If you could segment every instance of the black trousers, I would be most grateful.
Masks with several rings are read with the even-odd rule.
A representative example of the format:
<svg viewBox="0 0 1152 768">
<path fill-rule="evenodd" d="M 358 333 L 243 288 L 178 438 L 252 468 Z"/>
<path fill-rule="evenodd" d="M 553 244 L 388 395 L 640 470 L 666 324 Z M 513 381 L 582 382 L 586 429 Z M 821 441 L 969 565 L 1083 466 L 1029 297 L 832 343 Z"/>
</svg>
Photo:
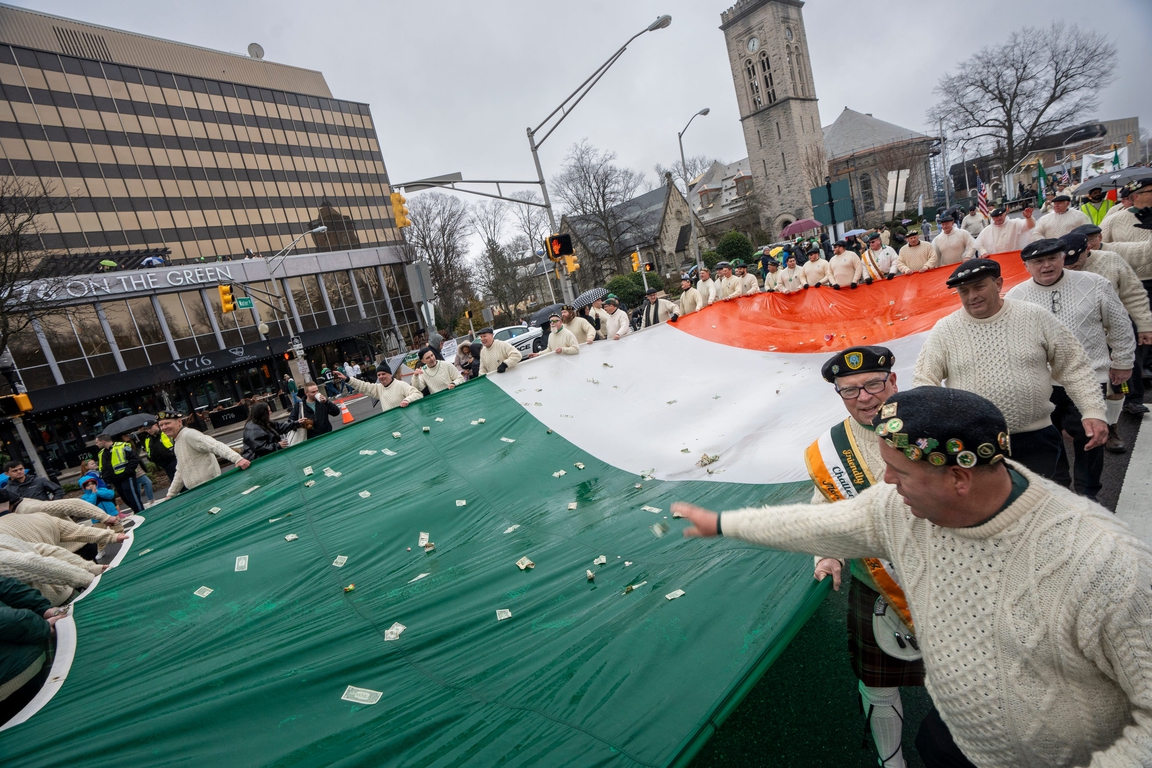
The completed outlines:
<svg viewBox="0 0 1152 768">
<path fill-rule="evenodd" d="M 133 475 L 123 478 L 117 478 L 114 483 L 114 487 L 117 492 L 135 513 L 141 513 L 144 508 L 139 498 L 135 476 Z"/>
<path fill-rule="evenodd" d="M 1131 402 L 1142 403 L 1144 398 L 1145 388 L 1143 383 L 1144 369 L 1147 360 L 1148 351 L 1149 347 L 1142 345 L 1136 346 L 1135 362 L 1133 368 L 1133 373 L 1127 383 L 1129 390 L 1125 397 L 1125 402 Z"/>
<path fill-rule="evenodd" d="M 1104 446 L 1099 446 L 1090 450 L 1084 450 L 1089 439 L 1083 429 L 1082 416 L 1063 388 L 1055 385 L 1050 399 L 1056 407 L 1052 415 L 1052 421 L 1055 428 L 1065 430 L 1073 439 L 1074 457 L 1068 456 L 1062 438 L 1059 444 L 1060 450 L 1052 480 L 1066 487 L 1071 487 L 1079 494 L 1095 500 L 1102 487 L 1101 478 L 1104 465 Z M 1073 486 L 1068 466 L 1070 459 L 1074 459 L 1074 474 L 1075 482 Z"/>
<path fill-rule="evenodd" d="M 1057 461 L 1060 457 L 1062 439 L 1059 431 L 1053 426 L 1048 426 L 1038 430 L 1013 434 L 1010 436 L 1011 458 L 1025 466 L 1032 471 L 1050 480 L 1055 472 Z"/>
<path fill-rule="evenodd" d="M 175 458 L 172 458 L 171 460 L 163 464 L 162 467 L 168 477 L 170 484 L 174 479 L 177 467 L 177 462 Z"/>
<path fill-rule="evenodd" d="M 933 707 L 922 721 L 914 742 L 918 753 L 927 768 L 976 768 L 956 745 L 950 732 L 940 716 L 937 709 Z"/>
</svg>

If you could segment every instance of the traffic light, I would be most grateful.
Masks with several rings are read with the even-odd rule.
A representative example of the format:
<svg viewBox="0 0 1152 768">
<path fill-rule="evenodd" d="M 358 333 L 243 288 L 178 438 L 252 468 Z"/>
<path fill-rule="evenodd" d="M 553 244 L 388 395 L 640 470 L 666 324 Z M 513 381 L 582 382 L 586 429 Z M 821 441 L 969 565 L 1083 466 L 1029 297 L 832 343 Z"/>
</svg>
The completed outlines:
<svg viewBox="0 0 1152 768">
<path fill-rule="evenodd" d="M 633 272 L 636 272 L 640 271 L 640 254 L 637 252 L 633 252 L 631 255 L 631 260 Z"/>
<path fill-rule="evenodd" d="M 33 407 L 27 394 L 18 394 L 0 397 L 0 415 L 5 416 L 18 416 L 25 412 L 31 411 Z"/>
<path fill-rule="evenodd" d="M 236 310 L 236 304 L 233 295 L 233 286 L 226 284 L 222 284 L 218 286 L 218 290 L 221 302 L 222 313 L 228 313 Z"/>
<path fill-rule="evenodd" d="M 562 257 L 570 255 L 574 253 L 571 236 L 567 234 L 553 234 L 548 237 L 545 243 L 545 249 L 550 259 L 554 261 L 560 261 Z"/>
<path fill-rule="evenodd" d="M 643 266 L 645 272 L 650 272 L 654 271 L 654 264 L 651 262 L 645 262 Z"/>
<path fill-rule="evenodd" d="M 405 197 L 400 192 L 392 192 L 390 197 L 392 209 L 397 228 L 403 228 L 411 225 L 411 221 L 408 217 L 408 210 Z"/>
<path fill-rule="evenodd" d="M 473 315 L 473 314 L 471 310 L 465 310 L 464 313 L 464 317 L 467 319 L 472 319 Z"/>
<path fill-rule="evenodd" d="M 580 268 L 577 258 L 573 255 L 568 255 L 564 257 L 566 273 L 570 275 Z"/>
</svg>

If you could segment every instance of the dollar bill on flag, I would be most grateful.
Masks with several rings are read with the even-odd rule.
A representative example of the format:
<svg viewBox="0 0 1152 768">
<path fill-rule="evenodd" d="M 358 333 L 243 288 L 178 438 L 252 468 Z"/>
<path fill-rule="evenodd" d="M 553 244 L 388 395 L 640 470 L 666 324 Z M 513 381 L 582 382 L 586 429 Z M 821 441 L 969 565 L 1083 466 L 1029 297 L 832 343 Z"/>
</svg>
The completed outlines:
<svg viewBox="0 0 1152 768">
<path fill-rule="evenodd" d="M 655 513 L 659 513 L 663 510 L 649 505 L 645 505 L 640 508 L 644 511 Z"/>
<path fill-rule="evenodd" d="M 607 560 L 606 555 L 601 555 L 594 559 L 593 564 L 600 565 L 606 564 Z"/>
<path fill-rule="evenodd" d="M 426 532 L 420 532 L 418 540 L 418 546 L 423 547 L 428 543 L 430 538 L 430 534 Z"/>
<path fill-rule="evenodd" d="M 513 532 L 521 526 L 518 524 L 514 524 L 504 530 L 503 534 L 508 534 Z"/>
<path fill-rule="evenodd" d="M 362 498 L 367 498 L 371 496 L 370 492 L 366 490 L 362 490 L 358 495 Z"/>
<path fill-rule="evenodd" d="M 685 591 L 681 589 L 677 589 L 672 592 L 665 595 L 667 600 L 673 600 L 685 594 Z"/>
<path fill-rule="evenodd" d="M 304 475 L 308 476 L 313 474 L 313 468 L 310 466 L 306 466 L 303 470 Z"/>
<path fill-rule="evenodd" d="M 346 563 L 348 559 L 346 556 L 341 555 L 336 557 L 332 564 L 333 566 L 338 567 L 343 567 Z"/>
<path fill-rule="evenodd" d="M 253 492 L 259 488 L 261 486 L 257 485 L 249 488 L 241 493 L 241 495 L 247 495 Z"/>
<path fill-rule="evenodd" d="M 456 500 L 456 506 L 458 507 L 462 507 L 466 505 L 466 500 L 461 499 L 457 499 L 459 500 Z"/>
<path fill-rule="evenodd" d="M 396 622 L 391 627 L 386 630 L 384 635 L 385 641 L 393 641 L 398 639 L 400 635 L 406 628 L 406 626 Z"/>
<path fill-rule="evenodd" d="M 497 620 L 500 621 L 511 618 L 512 614 L 510 610 L 504 609 L 497 609 L 496 612 Z"/>
<path fill-rule="evenodd" d="M 364 688 L 360 688 L 353 686 L 348 686 L 340 699 L 363 705 L 371 705 L 377 703 L 381 699 L 383 694 L 380 692 Z"/>
<path fill-rule="evenodd" d="M 525 556 L 519 559 L 516 564 L 521 570 L 525 570 L 534 568 L 535 563 Z"/>
<path fill-rule="evenodd" d="M 194 595 L 199 596 L 197 597 L 205 598 L 211 594 L 214 590 L 205 586 L 203 586 L 196 590 L 195 589 Z"/>
<path fill-rule="evenodd" d="M 296 540 L 299 538 L 297 534 L 287 534 L 289 535 L 285 536 L 285 540 L 289 542 Z"/>
<path fill-rule="evenodd" d="M 208 510 L 208 513 L 214 515 L 221 511 L 221 508 L 217 507 L 213 507 Z"/>
<path fill-rule="evenodd" d="M 235 571 L 237 572 L 246 571 L 248 568 L 248 564 L 249 556 L 245 555 L 243 556 L 237 556 L 235 563 Z"/>
<path fill-rule="evenodd" d="M 578 502 L 569 502 L 567 506 L 568 510 L 576 510 L 578 506 Z"/>
</svg>

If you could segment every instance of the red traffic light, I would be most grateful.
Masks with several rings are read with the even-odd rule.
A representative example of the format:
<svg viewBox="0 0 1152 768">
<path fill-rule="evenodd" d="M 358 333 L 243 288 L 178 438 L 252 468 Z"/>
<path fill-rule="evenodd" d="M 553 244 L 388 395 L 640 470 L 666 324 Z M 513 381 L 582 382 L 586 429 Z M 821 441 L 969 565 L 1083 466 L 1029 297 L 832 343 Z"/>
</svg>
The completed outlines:
<svg viewBox="0 0 1152 768">
<path fill-rule="evenodd" d="M 573 254 L 574 253 L 571 236 L 567 234 L 553 234 L 547 240 L 547 252 L 550 258 L 555 261 L 559 260 L 561 257 Z"/>
</svg>

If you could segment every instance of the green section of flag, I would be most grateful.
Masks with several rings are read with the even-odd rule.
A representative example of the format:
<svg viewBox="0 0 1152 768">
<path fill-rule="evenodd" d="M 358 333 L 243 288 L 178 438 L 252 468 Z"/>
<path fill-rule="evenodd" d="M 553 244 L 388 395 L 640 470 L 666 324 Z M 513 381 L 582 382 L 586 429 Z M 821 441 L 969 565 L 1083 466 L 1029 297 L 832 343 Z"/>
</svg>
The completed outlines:
<svg viewBox="0 0 1152 768">
<path fill-rule="evenodd" d="M 495 385 L 481 379 L 264 458 L 150 510 L 127 555 L 75 609 L 79 646 L 63 688 L 32 720 L 0 734 L 4 768 L 27 766 L 213 765 L 226 766 L 480 765 L 603 766 L 683 764 L 725 717 L 828 591 L 812 579 L 812 557 L 774 552 L 730 540 L 685 540 L 669 506 L 682 498 L 716 509 L 808 499 L 811 484 L 762 485 L 645 480 L 602 463 L 549 430 Z M 348 685 L 383 694 L 375 705 L 341 700 Z M 395 622 L 406 626 L 396 641 L 383 639 Z M 417 544 L 422 531 L 436 546 L 429 553 Z M 527 571 L 514 565 L 523 556 L 536 564 Z M 670 526 L 660 538 L 651 526 Z"/>
</svg>

